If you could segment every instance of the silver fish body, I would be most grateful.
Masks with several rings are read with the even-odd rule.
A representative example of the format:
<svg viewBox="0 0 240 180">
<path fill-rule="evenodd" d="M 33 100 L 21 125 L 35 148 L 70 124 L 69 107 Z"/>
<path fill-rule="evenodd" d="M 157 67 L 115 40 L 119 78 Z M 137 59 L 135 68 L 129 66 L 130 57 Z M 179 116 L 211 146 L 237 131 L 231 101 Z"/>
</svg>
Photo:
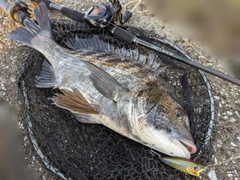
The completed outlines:
<svg viewBox="0 0 240 180">
<path fill-rule="evenodd" d="M 30 19 L 25 20 L 25 27 L 20 27 L 6 36 L 8 37 L 17 40 L 34 48 L 40 52 L 47 58 L 50 63 L 44 61 L 42 71 L 36 82 L 36 86 L 42 88 L 50 87 L 55 88 L 59 88 L 64 94 L 57 94 L 53 99 L 56 105 L 69 110 L 76 115 L 79 121 L 86 123 L 97 123 L 102 124 L 119 133 L 133 140 L 171 156 L 186 158 L 190 158 L 190 154 L 195 152 L 196 148 L 189 130 L 189 125 L 188 118 L 179 104 L 175 101 L 170 87 L 155 72 L 136 61 L 127 60 L 122 61 L 118 55 L 110 54 L 105 52 L 81 50 L 79 54 L 70 51 L 61 47 L 52 39 L 50 22 L 48 16 L 46 7 L 44 3 L 40 3 L 35 9 L 34 12 L 38 25 Z M 68 43 L 76 47 L 81 43 L 79 39 L 74 39 Z"/>
</svg>

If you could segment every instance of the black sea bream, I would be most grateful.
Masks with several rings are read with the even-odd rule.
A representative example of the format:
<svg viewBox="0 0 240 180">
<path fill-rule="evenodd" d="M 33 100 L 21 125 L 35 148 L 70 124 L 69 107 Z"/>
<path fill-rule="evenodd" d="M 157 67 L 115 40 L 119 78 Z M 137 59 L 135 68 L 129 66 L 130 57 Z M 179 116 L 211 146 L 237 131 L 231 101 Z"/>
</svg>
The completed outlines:
<svg viewBox="0 0 240 180">
<path fill-rule="evenodd" d="M 44 3 L 40 3 L 33 11 L 38 23 L 36 23 L 28 17 L 24 22 L 25 27 L 20 27 L 6 36 L 32 47 L 42 53 L 48 60 L 43 62 L 43 69 L 36 81 L 36 86 L 40 88 L 59 88 L 63 94 L 56 94 L 53 100 L 56 105 L 62 108 L 67 109 L 74 113 L 79 121 L 86 123 L 92 123 L 101 124 L 127 137 L 144 145 L 171 156 L 186 158 L 191 158 L 190 154 L 195 152 L 196 148 L 189 130 L 189 120 L 183 109 L 173 97 L 174 93 L 162 78 L 152 70 L 139 62 L 128 59 L 123 60 L 119 55 L 103 52 L 97 50 L 82 50 L 78 55 L 76 52 L 68 50 L 58 45 L 53 39 L 51 33 L 51 26 L 46 7 Z M 76 38 L 68 41 L 68 46 L 77 47 L 82 41 Z"/>
</svg>

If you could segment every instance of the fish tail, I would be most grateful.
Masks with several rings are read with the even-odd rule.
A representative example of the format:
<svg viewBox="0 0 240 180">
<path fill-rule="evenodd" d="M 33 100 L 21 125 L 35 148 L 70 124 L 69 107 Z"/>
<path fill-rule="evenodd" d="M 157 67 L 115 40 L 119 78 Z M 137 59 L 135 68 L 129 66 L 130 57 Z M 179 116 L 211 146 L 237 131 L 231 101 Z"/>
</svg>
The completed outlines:
<svg viewBox="0 0 240 180">
<path fill-rule="evenodd" d="M 16 40 L 22 43 L 32 47 L 36 49 L 39 49 L 44 39 L 47 39 L 52 38 L 51 29 L 51 25 L 50 20 L 48 15 L 48 11 L 46 6 L 45 3 L 41 2 L 35 7 L 34 12 L 34 14 L 37 21 L 37 23 L 35 23 L 32 19 L 28 18 L 25 19 L 23 23 L 25 27 L 20 27 L 13 31 L 7 34 L 6 37 Z"/>
</svg>

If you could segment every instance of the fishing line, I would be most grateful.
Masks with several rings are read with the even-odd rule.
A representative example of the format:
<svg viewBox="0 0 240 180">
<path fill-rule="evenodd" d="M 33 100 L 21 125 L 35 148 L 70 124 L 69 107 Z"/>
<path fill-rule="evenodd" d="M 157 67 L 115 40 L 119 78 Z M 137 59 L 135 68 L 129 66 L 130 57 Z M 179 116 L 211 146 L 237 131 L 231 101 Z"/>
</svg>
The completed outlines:
<svg viewBox="0 0 240 180">
<path fill-rule="evenodd" d="M 221 162 L 208 165 L 205 167 L 207 168 L 216 166 L 221 165 L 224 163 L 227 163 L 231 161 L 236 160 L 240 158 L 240 154 L 239 156 L 233 157 L 227 160 L 225 160 Z"/>
</svg>

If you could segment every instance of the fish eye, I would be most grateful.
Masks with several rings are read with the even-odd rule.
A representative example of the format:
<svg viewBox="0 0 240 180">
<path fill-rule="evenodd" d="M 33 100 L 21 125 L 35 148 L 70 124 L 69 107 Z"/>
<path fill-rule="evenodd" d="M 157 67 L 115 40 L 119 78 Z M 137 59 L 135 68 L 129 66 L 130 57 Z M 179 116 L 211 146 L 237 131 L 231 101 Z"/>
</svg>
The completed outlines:
<svg viewBox="0 0 240 180">
<path fill-rule="evenodd" d="M 198 170 L 198 166 L 194 166 L 193 168 L 194 170 Z"/>
<path fill-rule="evenodd" d="M 184 115 L 182 111 L 177 109 L 175 112 L 175 114 L 177 118 L 177 119 L 182 120 Z"/>
</svg>

